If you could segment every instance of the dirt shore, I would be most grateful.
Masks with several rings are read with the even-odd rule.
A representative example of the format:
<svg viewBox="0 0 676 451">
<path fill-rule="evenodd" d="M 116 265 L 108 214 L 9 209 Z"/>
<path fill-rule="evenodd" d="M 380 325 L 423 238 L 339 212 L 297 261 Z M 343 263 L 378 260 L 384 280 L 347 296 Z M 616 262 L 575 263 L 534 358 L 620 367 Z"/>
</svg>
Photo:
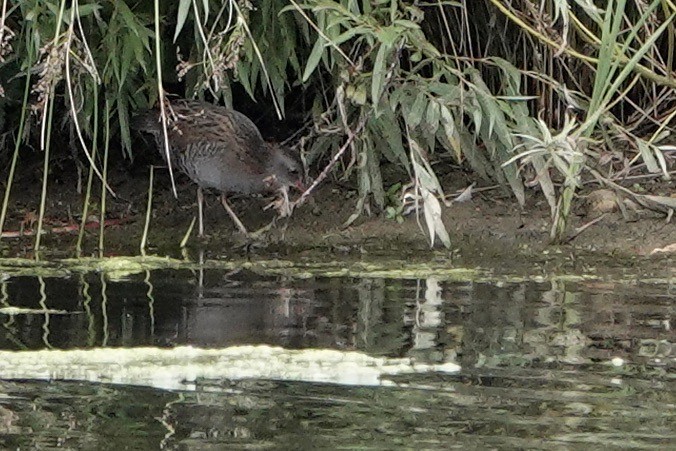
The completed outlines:
<svg viewBox="0 0 676 451">
<path fill-rule="evenodd" d="M 189 247 L 206 249 L 218 258 L 250 251 L 260 255 L 281 255 L 302 258 L 393 258 L 406 260 L 447 259 L 459 264 L 505 266 L 536 263 L 550 270 L 592 271 L 596 265 L 642 269 L 646 272 L 673 273 L 675 252 L 668 247 L 676 244 L 676 221 L 667 222 L 665 216 L 649 211 L 633 211 L 631 219 L 610 207 L 601 205 L 594 195 L 587 197 L 599 187 L 582 190 L 569 228 L 572 239 L 565 245 L 555 246 L 549 245 L 550 209 L 541 194 L 531 193 L 525 208 L 521 209 L 513 198 L 499 189 L 478 190 L 467 202 L 455 203 L 443 209 L 443 220 L 451 236 L 452 248 L 430 248 L 422 214 L 418 222 L 414 212 L 400 223 L 383 215 L 362 216 L 349 227 L 342 226 L 356 208 L 356 191 L 327 181 L 314 194 L 311 202 L 298 208 L 291 218 L 279 220 L 264 242 L 248 246 L 214 195 L 207 196 L 205 215 L 206 237 L 198 240 L 195 229 L 188 243 Z M 118 197 L 108 196 L 106 211 L 112 225 L 105 229 L 106 253 L 111 255 L 137 253 L 143 229 L 147 199 L 147 168 L 114 170 L 109 180 Z M 169 179 L 164 169 L 156 169 L 152 217 L 148 237 L 149 253 L 178 254 L 180 242 L 196 214 L 194 185 L 184 177 L 178 177 L 178 200 L 172 196 Z M 77 184 L 73 177 L 55 177 L 50 183 L 46 209 L 46 228 L 55 231 L 44 236 L 43 245 L 50 254 L 72 256 L 77 233 L 63 233 L 69 225 L 79 224 L 83 198 L 76 190 Z M 39 209 L 40 185 L 28 174 L 24 174 L 14 183 L 5 233 L 35 227 L 35 214 Z M 252 230 L 268 223 L 274 216 L 271 211 L 262 212 L 265 199 L 233 197 L 231 203 L 244 223 Z M 31 257 L 35 237 L 25 236 L 18 238 L 4 238 L 0 244 L 3 257 Z M 443 181 L 448 194 L 459 191 L 472 182 L 464 173 Z M 673 186 L 668 183 L 649 182 L 649 191 L 662 195 L 673 195 Z M 94 253 L 98 241 L 96 228 L 86 233 L 85 254 Z M 576 230 L 605 213 L 603 217 L 576 235 Z M 98 214 L 98 197 L 90 214 Z"/>
</svg>

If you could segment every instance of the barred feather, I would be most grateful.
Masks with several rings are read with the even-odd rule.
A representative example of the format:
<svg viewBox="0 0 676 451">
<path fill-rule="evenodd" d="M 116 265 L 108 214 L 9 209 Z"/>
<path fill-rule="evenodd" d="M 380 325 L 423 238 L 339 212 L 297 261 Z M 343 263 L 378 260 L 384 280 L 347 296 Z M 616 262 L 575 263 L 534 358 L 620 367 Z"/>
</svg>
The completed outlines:
<svg viewBox="0 0 676 451">
<path fill-rule="evenodd" d="M 229 192 L 252 193 L 278 189 L 299 182 L 301 173 L 299 164 L 279 148 L 266 143 L 254 123 L 244 115 L 234 110 L 195 100 L 173 100 L 168 111 L 168 134 L 171 159 L 174 164 L 202 188 L 213 188 L 225 193 Z M 141 132 L 148 133 L 154 137 L 159 151 L 164 155 L 164 136 L 158 110 L 144 111 L 136 117 L 133 127 Z"/>
</svg>

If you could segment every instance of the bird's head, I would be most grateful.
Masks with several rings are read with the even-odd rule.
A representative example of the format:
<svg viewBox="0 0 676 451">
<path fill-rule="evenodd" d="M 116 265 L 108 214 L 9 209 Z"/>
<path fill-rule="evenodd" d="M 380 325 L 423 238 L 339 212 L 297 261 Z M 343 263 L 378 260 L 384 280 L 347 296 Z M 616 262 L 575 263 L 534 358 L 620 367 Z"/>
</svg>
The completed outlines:
<svg viewBox="0 0 676 451">
<path fill-rule="evenodd" d="M 268 171 L 270 175 L 267 179 L 271 189 L 275 190 L 284 187 L 292 186 L 302 191 L 304 188 L 303 184 L 304 178 L 304 174 L 302 162 L 297 158 L 288 150 L 276 145 L 270 145 L 271 157 L 268 167 Z"/>
</svg>

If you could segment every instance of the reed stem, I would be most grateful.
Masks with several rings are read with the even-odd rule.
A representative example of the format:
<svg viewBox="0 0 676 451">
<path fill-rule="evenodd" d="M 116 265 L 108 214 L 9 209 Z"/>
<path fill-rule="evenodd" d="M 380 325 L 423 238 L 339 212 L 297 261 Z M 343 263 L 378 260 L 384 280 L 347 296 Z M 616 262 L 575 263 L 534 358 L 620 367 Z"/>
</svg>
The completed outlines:
<svg viewBox="0 0 676 451">
<path fill-rule="evenodd" d="M 145 221 L 143 233 L 140 246 L 140 251 L 142 256 L 146 256 L 145 251 L 147 243 L 147 238 L 149 227 L 151 215 L 152 207 L 153 187 L 154 171 L 154 166 L 151 165 L 149 178 L 148 199 L 147 208 Z"/>
<path fill-rule="evenodd" d="M 106 187 L 108 186 L 107 179 L 110 133 L 110 103 L 108 98 L 106 98 L 105 119 L 105 136 L 103 166 L 101 192 L 99 231 L 99 244 L 98 248 L 99 252 L 99 257 L 102 258 L 104 249 L 104 235 L 106 212 L 106 200 L 107 196 Z"/>
<path fill-rule="evenodd" d="M 26 113 L 28 110 L 28 98 L 30 91 L 30 72 L 26 76 L 26 81 L 22 106 L 21 115 L 18 133 L 15 143 L 14 151 L 9 171 L 2 207 L 2 211 L 0 213 L 0 240 L 2 237 L 2 232 L 4 229 L 9 200 L 14 178 L 15 170 L 18 159 L 19 150 L 22 140 L 23 133 L 26 120 Z"/>
<path fill-rule="evenodd" d="M 93 168 L 90 164 L 88 175 L 87 186 L 82 212 L 81 222 L 76 245 L 76 256 L 77 258 L 81 257 L 82 249 L 82 244 L 84 236 L 85 228 L 87 221 L 90 202 L 93 179 Z M 94 124 L 92 142 L 92 160 L 96 162 L 96 158 L 98 149 L 97 143 L 98 133 L 98 90 L 95 88 L 93 101 L 94 103 Z"/>
</svg>

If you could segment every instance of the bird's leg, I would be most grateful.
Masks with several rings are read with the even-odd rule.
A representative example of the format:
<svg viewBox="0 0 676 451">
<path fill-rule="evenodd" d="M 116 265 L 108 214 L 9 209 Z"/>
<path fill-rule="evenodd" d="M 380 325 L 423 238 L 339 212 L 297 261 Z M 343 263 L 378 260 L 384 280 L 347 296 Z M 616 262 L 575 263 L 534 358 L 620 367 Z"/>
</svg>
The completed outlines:
<svg viewBox="0 0 676 451">
<path fill-rule="evenodd" d="M 203 193 L 202 188 L 198 186 L 197 190 L 198 212 L 198 236 L 202 237 L 204 235 L 203 220 Z"/>
<path fill-rule="evenodd" d="M 223 206 L 230 216 L 238 228 L 243 234 L 248 235 L 248 231 L 240 220 L 231 208 L 227 202 L 225 194 L 221 194 L 221 202 Z"/>
</svg>

